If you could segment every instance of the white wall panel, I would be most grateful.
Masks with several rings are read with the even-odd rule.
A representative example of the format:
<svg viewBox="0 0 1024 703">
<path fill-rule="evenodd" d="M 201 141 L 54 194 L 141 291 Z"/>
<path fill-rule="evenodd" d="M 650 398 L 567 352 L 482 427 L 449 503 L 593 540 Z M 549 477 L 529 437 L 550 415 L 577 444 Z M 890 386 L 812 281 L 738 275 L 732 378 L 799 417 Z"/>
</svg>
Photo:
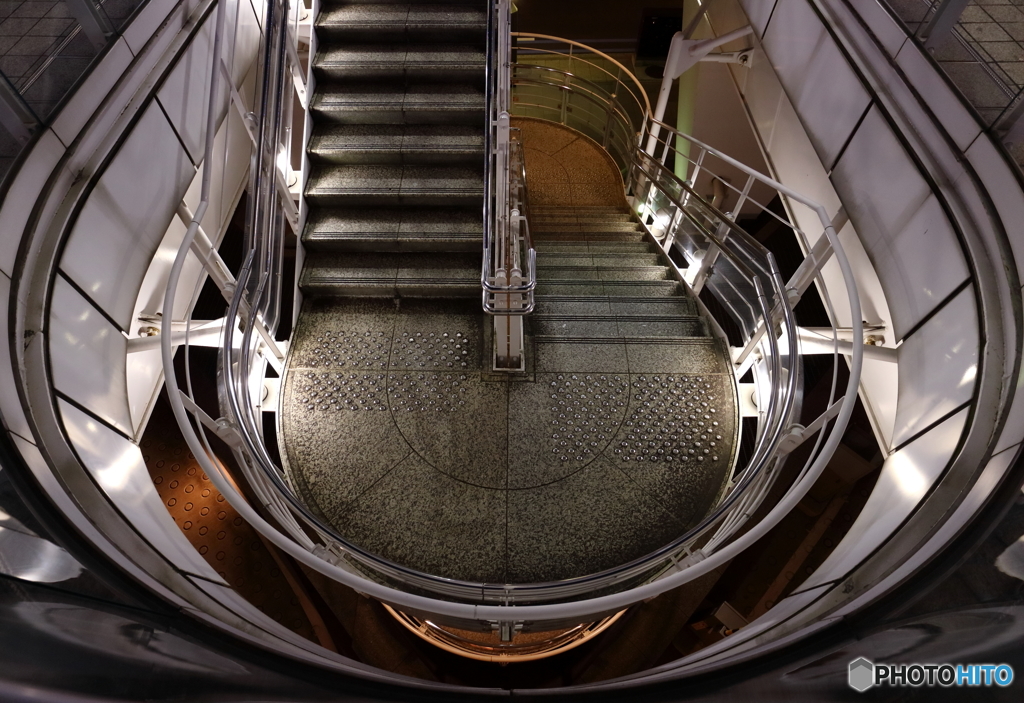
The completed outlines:
<svg viewBox="0 0 1024 703">
<path fill-rule="evenodd" d="M 77 220 L 62 257 L 61 268 L 109 314 L 124 329 L 130 329 L 136 298 L 146 270 L 195 171 L 156 102 L 149 106 L 91 192 Z"/>
<path fill-rule="evenodd" d="M 918 47 L 908 40 L 896 57 L 897 64 L 905 75 L 907 81 L 926 101 L 932 113 L 953 139 L 959 149 L 966 150 L 982 131 L 978 122 L 940 73 Z"/>
<path fill-rule="evenodd" d="M 157 348 L 143 351 L 137 351 L 127 355 L 126 364 L 126 374 L 129 409 L 132 422 L 132 436 L 139 440 L 144 430 L 144 424 L 162 389 L 164 380 L 161 350 Z"/>
<path fill-rule="evenodd" d="M 252 143 L 245 131 L 238 112 L 232 109 L 222 123 L 215 138 L 210 167 L 212 171 L 211 176 L 208 210 L 202 221 L 202 227 L 216 244 L 223 226 L 232 215 L 236 197 L 249 167 Z M 183 199 L 192 212 L 196 212 L 201 200 L 202 175 L 208 165 L 203 162 Z"/>
<path fill-rule="evenodd" d="M 898 446 L 970 399 L 973 393 L 977 371 L 979 344 L 979 330 L 973 286 L 968 286 L 901 344 L 898 352 L 899 368 L 899 400 L 893 438 L 893 446 Z"/>
<path fill-rule="evenodd" d="M 766 26 L 773 10 L 776 4 L 776 0 L 739 0 L 749 19 L 751 25 L 759 37 L 763 35 Z"/>
<path fill-rule="evenodd" d="M 231 111 L 222 123 L 215 142 L 210 206 L 203 220 L 203 229 L 216 245 L 220 242 L 232 214 L 236 198 L 243 188 L 249 164 L 249 151 L 251 143 L 237 112 Z M 186 225 L 174 215 L 141 283 L 133 317 L 136 321 L 143 314 L 151 315 L 161 310 L 170 269 L 186 232 Z M 139 432 L 163 380 L 162 364 L 158 350 L 130 353 L 127 362 L 127 385 L 132 419 L 135 432 Z M 174 308 L 174 320 L 184 319 L 189 312 L 196 286 L 205 273 L 197 258 L 189 254 L 183 268 Z M 194 178 L 184 199 L 193 211 L 198 207 L 204 163 Z M 130 338 L 137 337 L 141 323 L 137 323 L 127 332 Z"/>
<path fill-rule="evenodd" d="M 857 232 L 851 223 L 847 223 L 838 233 L 838 237 L 852 269 L 861 305 L 862 319 L 872 324 L 880 324 L 887 327 L 885 335 L 887 346 L 895 346 L 896 339 L 888 328 L 890 316 L 883 291 L 876 275 L 871 261 Z M 832 256 L 821 270 L 836 313 L 836 324 L 841 327 L 848 327 L 852 325 L 848 301 L 845 291 L 845 281 L 836 259 Z"/>
<path fill-rule="evenodd" d="M 755 130 L 760 136 L 764 145 L 771 144 L 781 101 L 784 95 L 781 84 L 774 72 L 763 49 L 757 44 L 752 53 L 750 69 L 743 69 L 748 75 L 742 90 Z"/>
<path fill-rule="evenodd" d="M 133 432 L 128 409 L 125 368 L 126 338 L 65 280 L 59 274 L 55 279 L 49 326 L 49 344 L 50 360 L 55 388 L 128 435 Z"/>
<path fill-rule="evenodd" d="M 744 98 L 754 126 L 771 161 L 773 175 L 788 186 L 823 205 L 831 218 L 841 209 L 840 199 L 803 126 L 762 49 L 758 46 L 755 50 L 749 80 L 745 83 Z M 891 331 L 889 307 L 871 261 L 853 225 L 848 223 L 838 234 L 853 268 L 862 308 L 863 319 L 886 326 L 886 346 L 894 346 L 896 340 Z M 861 395 L 867 406 L 877 438 L 883 446 L 889 446 L 895 421 L 896 369 L 894 364 L 869 363 L 862 380 Z M 837 325 L 847 326 L 851 323 L 842 275 L 836 262 L 833 258 L 822 271 L 835 305 Z M 807 235 L 808 245 L 812 245 L 823 233 L 817 213 L 806 207 L 791 201 L 792 212 L 797 224 Z"/>
<path fill-rule="evenodd" d="M 177 568 L 220 583 L 225 583 L 217 573 L 190 544 L 164 506 L 146 467 L 139 447 L 73 406 L 61 400 L 59 406 L 64 426 L 70 440 L 86 468 L 103 491 L 139 534 Z"/>
<path fill-rule="evenodd" d="M 898 401 L 899 365 L 890 361 L 865 358 L 863 362 L 861 381 L 861 392 L 872 426 L 883 449 L 891 447 L 896 419 Z M 885 346 L 892 346 L 888 342 Z"/>
<path fill-rule="evenodd" d="M 764 174 L 768 169 L 756 138 L 751 130 L 739 95 L 734 88 L 728 65 L 709 63 L 701 66 L 697 84 L 692 133 L 697 139 L 721 150 L 733 158 Z M 744 172 L 709 156 L 697 180 L 697 192 L 710 192 L 711 172 L 721 177 L 738 190 L 742 190 L 748 177 Z M 765 184 L 755 181 L 742 214 L 756 216 L 762 211 L 753 203 L 765 205 L 776 195 L 776 191 Z M 722 209 L 731 211 L 738 200 L 738 193 L 729 190 Z"/>
<path fill-rule="evenodd" d="M 209 15 L 184 54 L 179 59 L 156 95 L 177 133 L 188 150 L 193 162 L 197 164 L 202 161 L 211 83 L 213 73 L 212 58 L 216 12 Z M 226 88 L 221 80 L 222 93 L 221 99 L 217 104 L 222 106 Z"/>
<path fill-rule="evenodd" d="M 0 270 L 9 277 L 13 274 L 14 264 L 25 228 L 32 211 L 31 204 L 35 203 L 58 162 L 65 152 L 64 146 L 52 131 L 46 129 L 36 142 L 0 204 Z"/>
<path fill-rule="evenodd" d="M 841 149 L 870 102 L 870 96 L 806 0 L 779 0 L 762 42 L 766 51 L 823 164 L 827 166 L 833 164 Z"/>
<path fill-rule="evenodd" d="M 169 20 L 169 33 L 172 37 L 184 23 L 185 19 L 200 5 L 201 0 L 148 0 L 137 15 L 123 33 L 124 40 L 134 54 L 138 55 L 161 27 L 164 22 Z"/>
<path fill-rule="evenodd" d="M 900 339 L 969 276 L 960 245 L 949 221 L 930 188 L 876 107 L 872 107 L 832 173 L 832 179 L 843 198 L 848 212 L 872 261 L 890 307 L 894 332 Z"/>
<path fill-rule="evenodd" d="M 234 64 L 232 68 L 232 78 L 235 85 L 240 85 L 250 70 L 258 52 L 261 33 L 259 22 L 252 5 L 248 0 L 232 0 L 230 5 L 231 11 L 229 17 L 235 20 L 236 24 L 233 31 L 234 51 Z M 243 59 L 248 56 L 248 60 Z"/>
<path fill-rule="evenodd" d="M 882 5 L 880 0 L 865 0 L 861 2 L 854 3 L 854 7 L 889 56 L 896 56 L 900 50 L 909 40 L 903 28 L 887 11 Z"/>
<path fill-rule="evenodd" d="M 26 438 L 31 438 L 32 434 L 17 392 L 11 357 L 11 346 L 8 341 L 9 317 L 14 308 L 4 303 L 0 308 L 0 417 L 6 430 L 20 435 Z M 0 300 L 7 302 L 11 292 L 11 281 L 6 274 L 0 273 Z"/>
<path fill-rule="evenodd" d="M 966 153 L 968 161 L 984 184 L 993 201 L 1000 219 L 1004 225 L 1016 265 L 1019 277 L 1024 283 L 1024 200 L 1021 196 L 1021 186 L 1006 159 L 997 149 L 989 138 L 981 138 L 974 141 Z"/>
<path fill-rule="evenodd" d="M 802 592 L 827 582 L 843 578 L 886 541 L 892 533 L 912 512 L 929 490 L 951 459 L 965 425 L 967 414 L 966 408 L 886 459 L 872 494 L 844 538 L 816 571 L 799 588 Z"/>
<path fill-rule="evenodd" d="M 134 57 L 122 36 L 116 40 L 102 60 L 96 63 L 87 73 L 83 81 L 76 89 L 68 101 L 61 109 L 52 125 L 52 130 L 65 145 L 70 145 L 125 72 Z"/>
</svg>

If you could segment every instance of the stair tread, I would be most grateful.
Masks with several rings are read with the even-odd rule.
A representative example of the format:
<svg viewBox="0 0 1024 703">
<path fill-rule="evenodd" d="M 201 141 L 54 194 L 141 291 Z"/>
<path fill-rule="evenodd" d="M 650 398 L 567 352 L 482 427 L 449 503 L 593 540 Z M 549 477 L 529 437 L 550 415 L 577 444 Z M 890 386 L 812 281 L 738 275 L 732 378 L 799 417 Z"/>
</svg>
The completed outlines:
<svg viewBox="0 0 1024 703">
<path fill-rule="evenodd" d="M 701 319 L 694 317 L 678 320 L 639 321 L 626 318 L 567 318 L 530 316 L 529 321 L 531 334 L 537 337 L 582 337 L 594 339 L 609 338 L 644 339 L 654 338 L 663 339 L 707 338 L 707 332 Z"/>
<path fill-rule="evenodd" d="M 315 129 L 308 148 L 310 155 L 314 160 L 341 163 L 369 162 L 378 163 L 386 160 L 407 163 L 419 160 L 444 160 L 449 162 L 483 157 L 484 137 L 479 127 L 467 125 L 420 125 L 398 124 L 371 125 L 355 124 L 333 124 Z"/>
<path fill-rule="evenodd" d="M 449 196 L 455 198 L 480 198 L 483 194 L 483 175 L 480 168 L 459 165 L 385 164 L 347 164 L 337 165 L 315 165 L 311 170 L 306 192 L 307 198 L 316 199 L 344 198 L 348 196 L 375 196 L 385 198 L 414 198 L 418 196 Z"/>
<path fill-rule="evenodd" d="M 657 253 L 657 248 L 649 242 L 560 242 L 544 241 L 534 243 L 534 247 L 539 256 L 553 254 L 566 254 L 580 252 L 588 252 L 596 254 L 610 253 Z"/>
<path fill-rule="evenodd" d="M 385 66 L 391 68 L 415 68 L 419 66 L 450 66 L 456 68 L 484 68 L 487 54 L 478 47 L 460 44 L 368 44 L 362 45 L 330 46 L 319 51 L 313 64 L 318 68 L 361 66 Z"/>
<path fill-rule="evenodd" d="M 326 83 L 318 86 L 312 102 L 312 108 L 320 110 L 356 109 L 363 107 L 385 105 L 408 110 L 437 104 L 446 105 L 454 104 L 468 108 L 484 109 L 485 96 L 483 90 L 475 85 L 451 83 L 433 84 L 429 83 L 404 85 L 378 84 L 336 84 Z"/>
<path fill-rule="evenodd" d="M 658 252 L 612 252 L 608 253 L 596 252 L 544 252 L 537 255 L 538 267 L 565 266 L 604 266 L 608 265 L 631 266 L 661 266 Z"/>
<path fill-rule="evenodd" d="M 355 3 L 351 4 L 326 6 L 322 9 L 316 23 L 317 29 L 332 29 L 336 26 L 347 28 L 375 28 L 395 26 L 416 28 L 421 27 L 466 27 L 483 31 L 486 27 L 486 12 L 482 7 L 466 4 L 452 4 L 376 3 Z"/>
<path fill-rule="evenodd" d="M 352 208 L 348 209 L 319 209 L 310 215 L 306 227 L 306 234 L 351 234 L 358 235 L 419 234 L 482 235 L 482 215 L 478 212 L 462 209 L 422 209 L 410 208 L 386 211 L 375 209 Z"/>
</svg>

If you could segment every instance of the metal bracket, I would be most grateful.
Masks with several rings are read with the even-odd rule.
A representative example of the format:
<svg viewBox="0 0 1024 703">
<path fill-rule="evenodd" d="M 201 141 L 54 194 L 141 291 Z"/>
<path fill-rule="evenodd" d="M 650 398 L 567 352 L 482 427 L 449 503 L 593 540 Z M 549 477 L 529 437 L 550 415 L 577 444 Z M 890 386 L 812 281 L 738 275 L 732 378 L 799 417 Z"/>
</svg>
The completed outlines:
<svg viewBox="0 0 1024 703">
<path fill-rule="evenodd" d="M 102 50 L 106 45 L 110 36 L 114 34 L 114 30 L 108 19 L 96 6 L 91 0 L 66 0 L 66 5 L 81 27 L 83 32 L 97 51 Z"/>
<path fill-rule="evenodd" d="M 827 422 L 837 416 L 842 407 L 845 396 L 835 401 L 828 409 L 806 427 L 796 424 L 790 427 L 788 432 L 782 437 L 779 443 L 779 452 L 783 454 L 790 453 L 823 428 Z"/>
<path fill-rule="evenodd" d="M 179 390 L 179 395 L 185 408 L 195 416 L 199 421 L 233 449 L 238 449 L 242 447 L 243 441 L 237 428 L 226 418 L 220 418 L 215 420 L 203 410 L 183 391 Z"/>
<path fill-rule="evenodd" d="M 942 0 L 934 14 L 921 31 L 919 36 L 924 42 L 925 49 L 932 54 L 949 34 L 970 2 L 970 0 Z"/>
</svg>

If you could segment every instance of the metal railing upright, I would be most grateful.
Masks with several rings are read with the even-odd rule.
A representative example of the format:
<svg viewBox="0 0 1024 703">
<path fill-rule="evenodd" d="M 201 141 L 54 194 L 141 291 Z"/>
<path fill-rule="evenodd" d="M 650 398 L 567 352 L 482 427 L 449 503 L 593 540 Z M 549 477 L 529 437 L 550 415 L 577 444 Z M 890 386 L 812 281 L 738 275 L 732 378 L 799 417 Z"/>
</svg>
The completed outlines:
<svg viewBox="0 0 1024 703">
<path fill-rule="evenodd" d="M 525 369 L 523 317 L 534 310 L 533 294 L 536 284 L 536 256 L 530 239 L 525 207 L 522 202 L 525 185 L 525 160 L 514 152 L 521 147 L 511 135 L 511 0 L 495 0 L 489 4 L 486 111 L 487 123 L 485 146 L 485 190 L 483 256 L 481 278 L 483 311 L 494 317 L 494 353 L 493 366 L 494 370 L 521 371 Z"/>
</svg>

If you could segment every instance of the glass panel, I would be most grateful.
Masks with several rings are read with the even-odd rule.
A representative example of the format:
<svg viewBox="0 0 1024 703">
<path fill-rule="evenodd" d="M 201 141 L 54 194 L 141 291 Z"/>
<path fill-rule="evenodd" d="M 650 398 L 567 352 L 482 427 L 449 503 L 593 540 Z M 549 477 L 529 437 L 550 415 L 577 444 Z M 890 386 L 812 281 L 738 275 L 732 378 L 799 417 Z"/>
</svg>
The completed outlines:
<svg viewBox="0 0 1024 703">
<path fill-rule="evenodd" d="M 990 4 L 973 0 L 964 10 L 953 30 L 945 37 L 933 37 L 934 49 L 931 54 L 989 127 L 993 126 L 1016 99 L 1024 85 L 1024 10 L 1011 4 Z M 924 31 L 939 5 L 939 0 L 885 0 L 903 22 L 909 33 L 921 40 Z"/>
<path fill-rule="evenodd" d="M 99 5 L 90 0 L 0 0 L 0 75 L 13 90 L 6 98 L 17 100 L 15 96 L 21 96 L 20 106 L 28 105 L 38 123 L 44 124 L 91 66 L 103 49 L 110 44 L 145 0 L 104 0 Z M 0 127 L 0 173 L 7 172 L 21 145 L 12 146 L 7 131 Z"/>
</svg>

